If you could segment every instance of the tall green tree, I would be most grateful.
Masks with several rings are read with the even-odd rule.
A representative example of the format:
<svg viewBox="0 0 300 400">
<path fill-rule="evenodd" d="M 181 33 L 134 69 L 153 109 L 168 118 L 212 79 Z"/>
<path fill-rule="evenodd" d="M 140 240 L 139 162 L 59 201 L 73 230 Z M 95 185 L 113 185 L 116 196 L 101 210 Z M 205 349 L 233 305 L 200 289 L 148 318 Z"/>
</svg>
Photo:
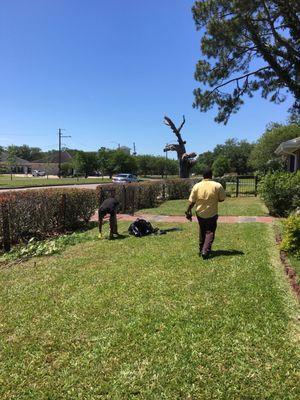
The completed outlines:
<svg viewBox="0 0 300 400">
<path fill-rule="evenodd" d="M 43 154 L 41 149 L 37 147 L 31 147 L 25 144 L 21 145 L 23 146 L 15 146 L 16 148 L 16 155 L 19 157 L 28 161 L 31 161 L 43 158 Z"/>
<path fill-rule="evenodd" d="M 215 159 L 215 160 L 212 166 L 213 174 L 215 176 L 220 177 L 224 175 L 229 172 L 230 172 L 230 161 L 226 156 L 220 155 Z"/>
<path fill-rule="evenodd" d="M 147 155 L 137 155 L 136 159 L 138 166 L 138 174 L 143 176 L 152 175 L 161 175 L 162 177 L 165 175 L 178 175 L 178 161 L 171 159 L 167 159 L 161 156 Z"/>
<path fill-rule="evenodd" d="M 138 174 L 144 176 L 151 175 L 155 174 L 155 170 L 156 158 L 155 156 L 149 155 L 145 154 L 147 155 L 140 155 L 136 156 L 136 159 L 138 167 Z"/>
<path fill-rule="evenodd" d="M 111 161 L 113 150 L 108 149 L 104 147 L 101 147 L 98 151 L 98 156 L 97 154 L 98 159 L 98 163 L 100 171 L 103 179 L 104 175 L 108 173 L 111 179 L 113 172 L 113 167 Z"/>
<path fill-rule="evenodd" d="M 219 108 L 215 121 L 227 123 L 231 114 L 237 112 L 243 103 L 245 96 L 252 97 L 258 90 L 262 97 L 276 103 L 280 103 L 285 100 L 287 92 L 291 93 L 295 99 L 294 108 L 299 114 L 300 104 L 300 81 L 299 77 L 300 63 L 300 5 L 299 0 L 200 0 L 195 2 L 192 10 L 197 29 L 204 33 L 201 38 L 201 48 L 202 56 L 196 66 L 195 77 L 201 84 L 206 85 L 209 89 L 201 87 L 194 90 L 194 106 L 205 112 L 215 105 Z"/>
<path fill-rule="evenodd" d="M 244 174 L 251 171 L 252 168 L 249 165 L 249 157 L 254 145 L 250 143 L 245 140 L 238 141 L 237 139 L 231 138 L 226 140 L 224 144 L 216 146 L 214 150 L 214 156 L 215 158 L 221 155 L 226 157 L 229 161 L 230 171 L 239 174 Z"/>
<path fill-rule="evenodd" d="M 98 161 L 97 154 L 93 152 L 90 152 L 78 151 L 75 156 L 73 162 L 73 166 L 75 170 L 76 174 L 83 174 L 86 178 L 90 175 L 94 173 L 98 170 Z"/>
<path fill-rule="evenodd" d="M 211 151 L 206 151 L 208 152 L 201 153 L 197 158 L 197 162 L 193 169 L 193 171 L 197 174 L 202 175 L 204 170 L 209 167 L 210 168 L 212 167 L 214 160 L 214 153 Z"/>
<path fill-rule="evenodd" d="M 216 145 L 213 151 L 204 152 L 198 156 L 197 163 L 195 169 L 196 173 L 202 174 L 204 169 L 208 167 L 212 167 L 217 158 L 224 157 L 218 163 L 219 164 L 223 163 L 225 166 L 224 158 L 225 156 L 226 160 L 226 172 L 235 172 L 238 174 L 244 174 L 252 171 L 252 168 L 249 164 L 249 157 L 254 145 L 245 140 L 238 141 L 238 140 L 234 138 L 230 138 L 225 141 L 225 143 L 223 144 Z"/>
<path fill-rule="evenodd" d="M 270 124 L 262 136 L 258 140 L 250 155 L 249 162 L 252 167 L 256 170 L 263 172 L 267 171 L 269 168 L 273 170 L 282 168 L 282 163 L 281 165 L 278 158 L 274 153 L 277 147 L 283 142 L 300 136 L 300 126 L 295 124 L 285 126 L 277 124 Z"/>
<path fill-rule="evenodd" d="M 138 168 L 137 163 L 135 157 L 127 153 L 122 150 L 114 150 L 111 154 L 109 165 L 109 171 L 111 171 L 114 173 L 137 173 Z"/>
</svg>

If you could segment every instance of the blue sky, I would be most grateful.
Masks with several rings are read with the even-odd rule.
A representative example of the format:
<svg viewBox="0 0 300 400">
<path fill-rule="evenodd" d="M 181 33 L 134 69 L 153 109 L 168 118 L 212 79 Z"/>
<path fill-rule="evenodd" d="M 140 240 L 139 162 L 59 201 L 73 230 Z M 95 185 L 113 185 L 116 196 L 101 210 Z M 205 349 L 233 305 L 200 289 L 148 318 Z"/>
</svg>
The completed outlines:
<svg viewBox="0 0 300 400">
<path fill-rule="evenodd" d="M 229 137 L 254 141 L 262 134 L 267 123 L 271 121 L 285 122 L 291 100 L 279 106 L 269 103 L 258 96 L 248 101 L 238 114 L 234 115 L 226 126 L 214 122 L 215 111 L 204 114 L 192 108 L 193 98 L 192 90 L 198 85 L 193 76 L 196 63 L 200 56 L 200 32 L 196 31 L 191 12 L 193 1 L 175 0 L 114 0 L 10 0 L 1 3 L 0 26 L 0 47 L 1 61 L 0 88 L 0 145 L 5 146 L 13 143 L 19 145 L 24 143 L 46 149 L 57 147 L 57 128 L 66 128 L 65 134 L 73 137 L 63 140 L 68 147 L 95 150 L 102 146 L 114 148 L 118 143 L 131 147 L 135 141 L 138 153 L 161 154 L 165 143 L 174 141 L 173 133 L 162 122 L 165 113 L 179 123 L 184 113 L 186 117 L 186 125 L 182 132 L 188 143 L 188 150 L 200 153 L 213 148 L 217 143 L 222 143 Z"/>
</svg>

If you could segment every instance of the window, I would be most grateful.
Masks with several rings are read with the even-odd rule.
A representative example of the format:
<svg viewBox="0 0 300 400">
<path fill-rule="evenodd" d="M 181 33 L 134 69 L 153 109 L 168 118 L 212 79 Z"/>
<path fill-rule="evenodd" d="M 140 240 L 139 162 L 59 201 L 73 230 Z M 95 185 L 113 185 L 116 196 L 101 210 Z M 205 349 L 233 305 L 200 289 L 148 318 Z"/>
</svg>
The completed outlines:
<svg viewBox="0 0 300 400">
<path fill-rule="evenodd" d="M 295 169 L 295 164 L 296 158 L 295 160 L 295 155 L 290 155 L 289 162 L 289 170 L 290 172 L 294 172 L 296 168 Z"/>
</svg>

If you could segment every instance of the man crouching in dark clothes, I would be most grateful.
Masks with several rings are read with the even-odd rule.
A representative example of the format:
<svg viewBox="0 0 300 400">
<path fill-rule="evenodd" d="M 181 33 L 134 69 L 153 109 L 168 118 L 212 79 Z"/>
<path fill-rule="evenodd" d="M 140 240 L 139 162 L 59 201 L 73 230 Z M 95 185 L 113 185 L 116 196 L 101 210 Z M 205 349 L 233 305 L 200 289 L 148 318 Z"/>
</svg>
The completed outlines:
<svg viewBox="0 0 300 400">
<path fill-rule="evenodd" d="M 104 202 L 100 205 L 99 212 L 99 238 L 102 238 L 102 229 L 103 221 L 104 217 L 108 214 L 110 215 L 109 224 L 110 222 L 110 233 L 109 238 L 111 241 L 114 237 L 114 235 L 115 235 L 119 236 L 117 226 L 117 211 L 119 203 L 115 198 L 110 197 L 103 201 Z"/>
</svg>

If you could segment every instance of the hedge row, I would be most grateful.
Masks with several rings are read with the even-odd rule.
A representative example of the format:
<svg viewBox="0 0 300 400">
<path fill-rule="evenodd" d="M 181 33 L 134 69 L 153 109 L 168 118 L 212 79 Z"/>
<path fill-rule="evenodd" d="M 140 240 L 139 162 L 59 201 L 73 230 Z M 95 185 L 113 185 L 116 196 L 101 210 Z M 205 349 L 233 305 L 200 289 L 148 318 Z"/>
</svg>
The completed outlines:
<svg viewBox="0 0 300 400">
<path fill-rule="evenodd" d="M 104 199 L 111 196 L 116 197 L 120 203 L 120 212 L 125 213 L 133 213 L 138 209 L 155 207 L 162 201 L 170 199 L 187 199 L 196 180 L 190 179 L 175 179 L 139 183 L 100 185 L 97 190 L 83 189 L 65 189 L 55 188 L 51 189 L 29 190 L 14 192 L 13 191 L 0 194 L 0 241 L 2 246 L 6 251 L 13 244 L 29 240 L 32 236 L 40 239 L 45 238 L 57 233 L 67 231 L 73 231 L 86 224 Z"/>
<path fill-rule="evenodd" d="M 259 185 L 259 192 L 269 210 L 271 215 L 285 217 L 287 216 L 298 207 L 300 207 L 300 170 L 296 173 L 282 172 L 269 173 L 262 178 Z"/>
<path fill-rule="evenodd" d="M 85 189 L 54 189 L 32 190 L 13 192 L 8 192 L 0 194 L 0 235 L 2 246 L 9 241 L 13 244 L 22 241 L 27 240 L 32 237 L 44 238 L 58 232 L 68 231 L 72 231 L 88 223 L 97 208 L 98 202 L 95 190 Z"/>
<path fill-rule="evenodd" d="M 114 184 L 97 187 L 98 197 L 101 203 L 105 198 L 114 197 L 120 202 L 120 212 L 125 213 L 133 213 L 139 209 L 156 207 L 161 201 L 168 199 L 179 199 L 187 197 L 191 183 L 184 180 L 180 183 L 172 180 L 173 181 L 158 181 L 121 184 Z"/>
<path fill-rule="evenodd" d="M 137 183 L 119 184 L 115 184 L 100 186 L 97 189 L 98 197 L 101 203 L 106 198 L 113 196 L 120 202 L 120 211 L 123 213 L 133 213 L 140 209 L 157 207 L 156 206 L 161 202 L 165 200 L 188 199 L 191 189 L 199 181 L 195 179 L 171 179 L 167 180 L 151 181 Z M 223 185 L 226 189 L 226 185 L 225 181 L 219 180 Z"/>
</svg>

